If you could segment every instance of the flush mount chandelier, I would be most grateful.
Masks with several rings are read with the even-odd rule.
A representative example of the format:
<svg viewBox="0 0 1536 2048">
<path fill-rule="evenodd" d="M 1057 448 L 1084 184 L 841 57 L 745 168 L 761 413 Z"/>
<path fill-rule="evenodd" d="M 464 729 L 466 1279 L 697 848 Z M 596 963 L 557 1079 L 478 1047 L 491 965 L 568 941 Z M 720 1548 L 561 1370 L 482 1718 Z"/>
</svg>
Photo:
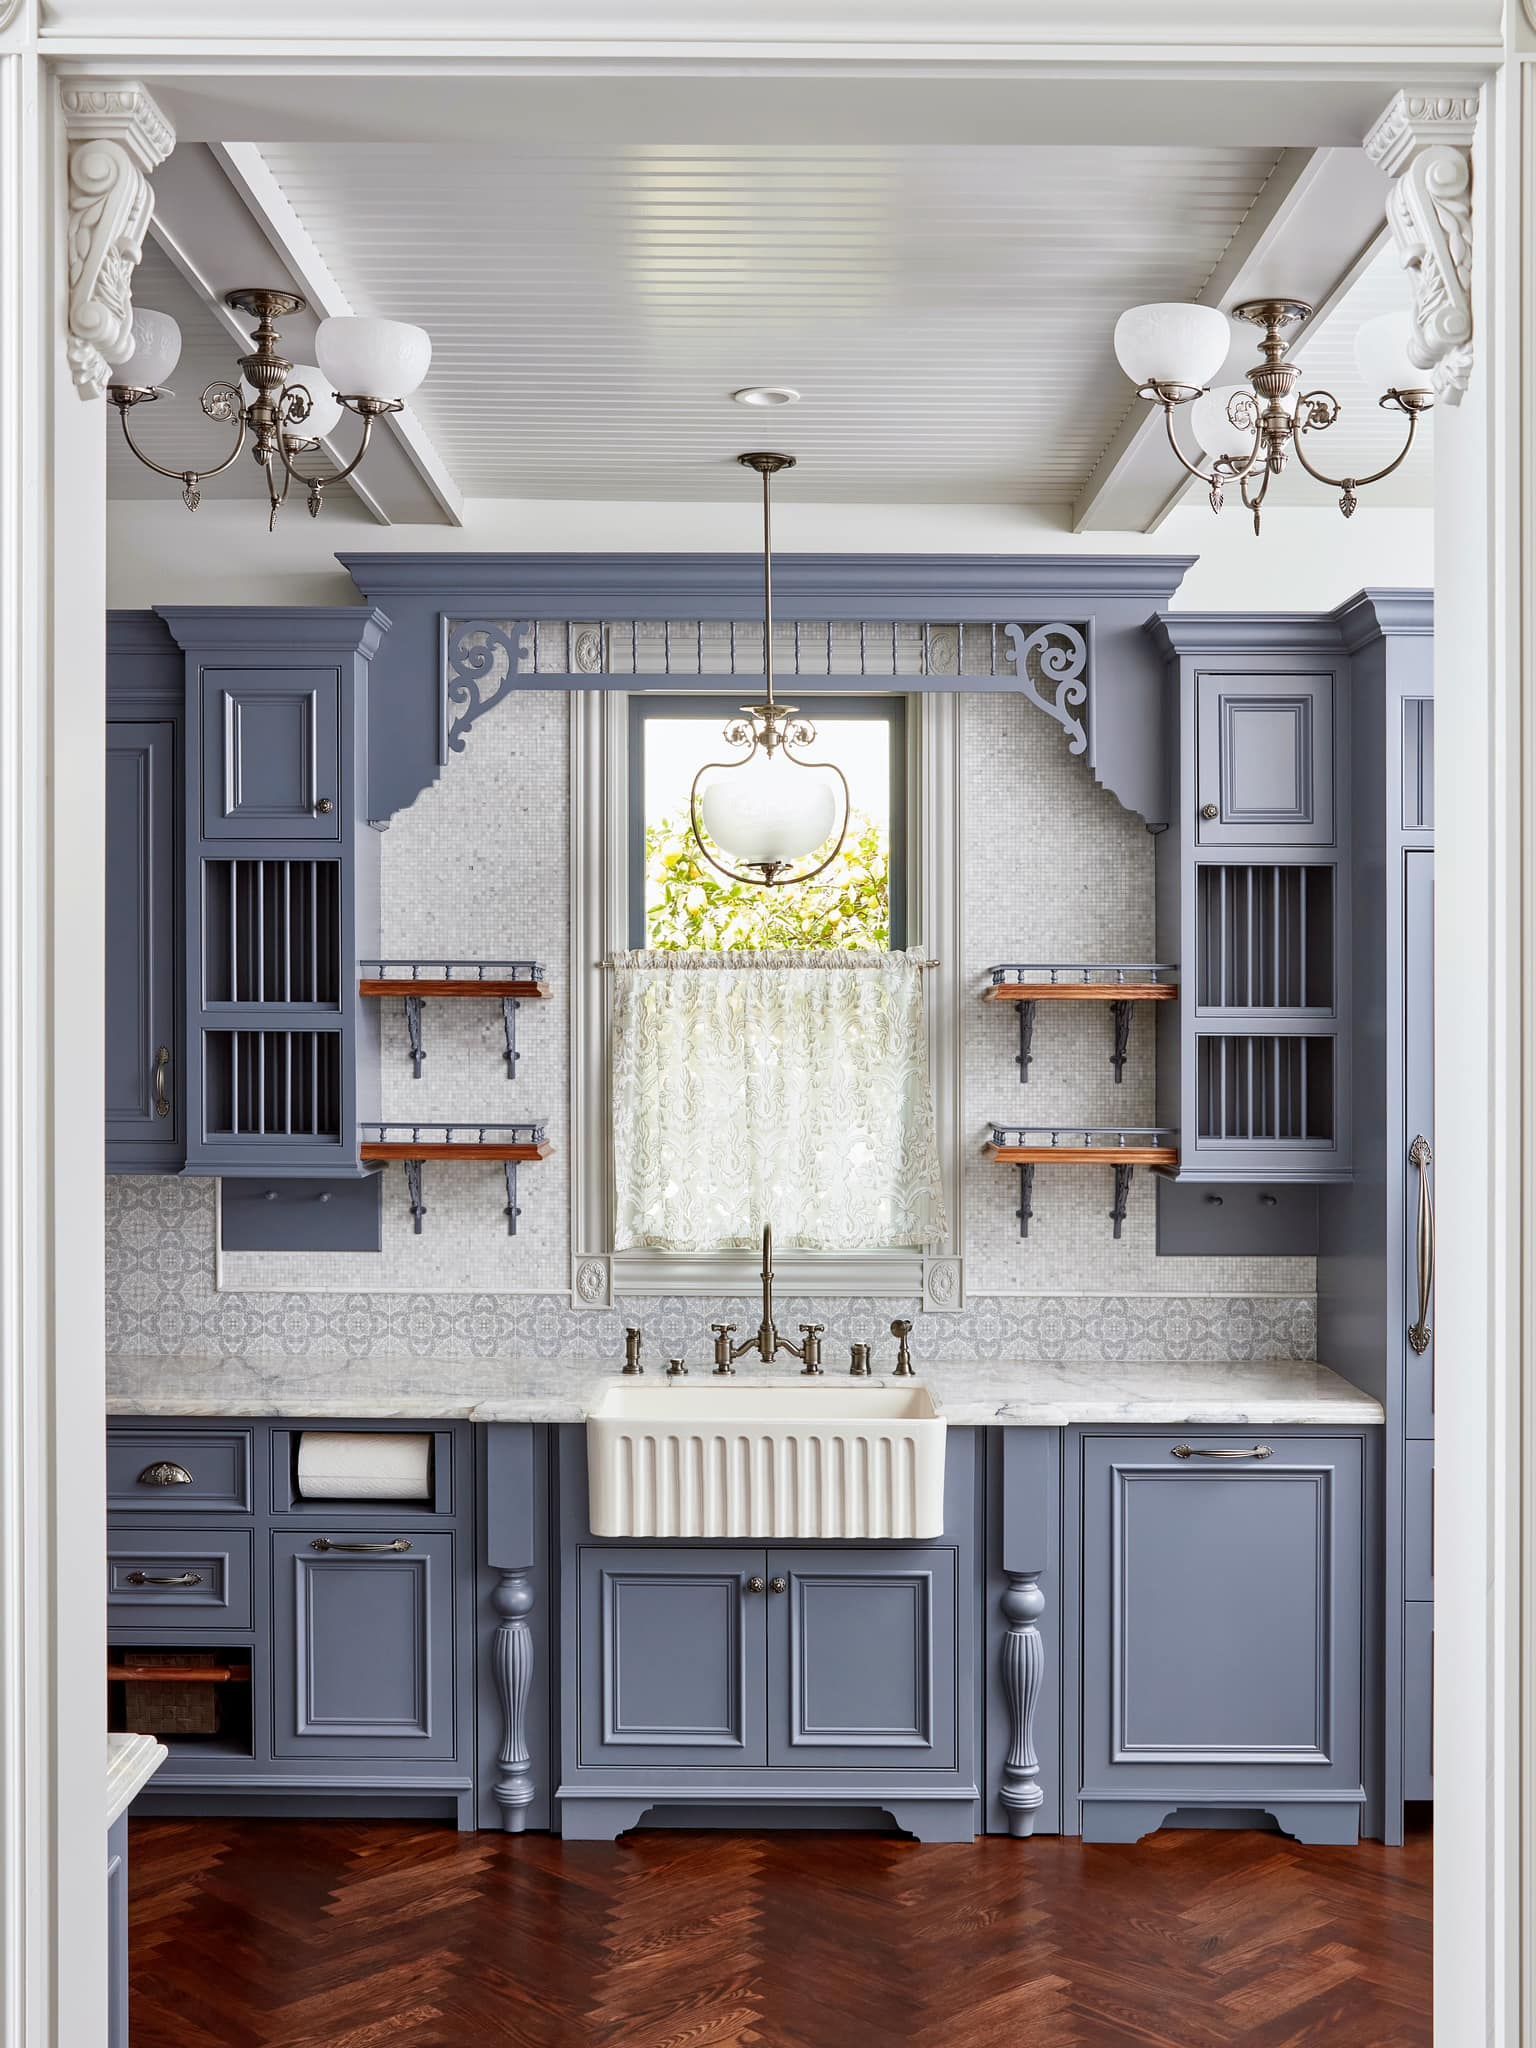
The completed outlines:
<svg viewBox="0 0 1536 2048">
<path fill-rule="evenodd" d="M 748 705 L 722 730 L 726 744 L 744 749 L 734 761 L 704 763 L 693 777 L 689 810 L 691 834 L 703 859 L 729 880 L 766 888 L 807 882 L 823 872 L 841 851 L 849 826 L 850 798 L 846 776 L 836 763 L 806 759 L 804 751 L 816 744 L 816 726 L 794 706 L 777 702 L 774 688 L 771 481 L 776 473 L 795 465 L 795 457 L 772 453 L 745 453 L 737 461 L 759 473 L 763 484 L 764 702 Z M 830 841 L 834 842 L 814 867 L 796 870 L 796 863 L 817 854 Z M 837 823 L 837 795 L 829 776 L 842 788 L 841 823 Z"/>
<path fill-rule="evenodd" d="M 1354 340 L 1357 367 L 1383 410 L 1407 415 L 1407 435 L 1395 457 L 1368 475 L 1335 477 L 1310 460 L 1305 440 L 1335 424 L 1344 408 L 1329 390 L 1298 392 L 1302 369 L 1287 359 L 1288 335 L 1312 318 L 1314 307 L 1300 300 L 1277 298 L 1240 302 L 1231 315 L 1262 328 L 1261 361 L 1246 372 L 1247 383 L 1209 388 L 1229 353 L 1232 337 L 1227 315 L 1215 307 L 1165 302 L 1132 308 L 1121 316 L 1113 333 L 1117 359 L 1144 398 L 1163 407 L 1169 445 L 1183 468 L 1207 487 L 1213 511 L 1221 512 L 1227 489 L 1236 485 L 1259 533 L 1261 510 L 1272 480 L 1282 472 L 1291 451 L 1307 474 L 1340 492 L 1339 507 L 1346 518 L 1356 510 L 1360 490 L 1387 477 L 1402 464 L 1413 444 L 1418 420 L 1435 402 L 1428 376 L 1410 356 L 1411 316 L 1391 313 L 1361 325 Z M 1188 405 L 1194 437 L 1211 461 L 1207 470 L 1185 455 L 1174 427 L 1175 412 Z"/>
<path fill-rule="evenodd" d="M 239 358 L 240 383 L 211 383 L 201 394 L 201 410 L 211 420 L 236 427 L 234 444 L 222 460 L 202 470 L 177 470 L 158 462 L 138 445 L 128 421 L 132 409 L 174 395 L 163 387 L 181 355 L 181 330 L 171 315 L 136 307 L 133 316 L 134 354 L 116 369 L 106 395 L 118 411 L 126 441 L 137 459 L 155 473 L 181 483 L 187 509 L 196 510 L 202 482 L 232 466 L 250 439 L 252 456 L 265 473 L 270 505 L 269 531 L 294 482 L 306 490 L 310 515 L 318 515 L 325 489 L 351 477 L 366 456 L 377 417 L 398 412 L 426 374 L 431 354 L 430 336 L 420 327 L 390 320 L 346 316 L 321 320 L 315 335 L 317 365 L 296 365 L 281 355 L 275 321 L 305 310 L 307 300 L 292 291 L 257 288 L 227 292 L 224 303 L 257 321 L 251 351 Z M 362 436 L 356 455 L 345 467 L 323 472 L 303 463 L 338 426 L 344 410 L 362 418 Z"/>
</svg>

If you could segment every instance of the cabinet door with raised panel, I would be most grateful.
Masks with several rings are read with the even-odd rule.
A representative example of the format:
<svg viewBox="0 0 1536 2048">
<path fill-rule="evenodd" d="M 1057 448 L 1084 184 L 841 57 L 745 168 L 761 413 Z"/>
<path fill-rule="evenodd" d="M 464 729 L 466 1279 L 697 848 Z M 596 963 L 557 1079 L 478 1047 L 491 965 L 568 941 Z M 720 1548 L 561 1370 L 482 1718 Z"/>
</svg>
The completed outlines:
<svg viewBox="0 0 1536 2048">
<path fill-rule="evenodd" d="M 840 1551 L 821 1548 L 775 1549 L 768 1552 L 769 1706 L 769 1762 L 776 1767 L 954 1768 L 957 1762 L 957 1552 L 938 1546 Z"/>
<path fill-rule="evenodd" d="M 337 840 L 342 823 L 338 794 L 340 675 L 335 668 L 206 668 L 201 675 L 202 769 L 202 830 L 205 838 Z"/>
<path fill-rule="evenodd" d="M 1195 833 L 1198 845 L 1332 845 L 1334 838 L 1334 677 L 1329 673 L 1226 673 L 1202 671 L 1196 679 L 1197 764 Z"/>
<path fill-rule="evenodd" d="M 365 1531 L 337 1529 L 315 1534 L 281 1532 L 272 1536 L 274 1751 L 280 1757 L 311 1755 L 449 1758 L 455 1754 L 455 1536 L 445 1531 L 382 1534 L 376 1527 Z"/>
<path fill-rule="evenodd" d="M 109 1171 L 176 1171 L 184 1148 L 181 1086 L 175 1058 L 178 997 L 176 954 L 178 928 L 175 870 L 175 724 L 169 719 L 109 721 L 106 763 L 106 1152 Z"/>
<path fill-rule="evenodd" d="M 578 1565 L 579 1691 L 580 1764 L 675 1770 L 761 1767 L 765 1762 L 765 1557 L 761 1549 L 671 1548 L 659 1545 L 630 1548 L 583 1545 Z"/>
</svg>

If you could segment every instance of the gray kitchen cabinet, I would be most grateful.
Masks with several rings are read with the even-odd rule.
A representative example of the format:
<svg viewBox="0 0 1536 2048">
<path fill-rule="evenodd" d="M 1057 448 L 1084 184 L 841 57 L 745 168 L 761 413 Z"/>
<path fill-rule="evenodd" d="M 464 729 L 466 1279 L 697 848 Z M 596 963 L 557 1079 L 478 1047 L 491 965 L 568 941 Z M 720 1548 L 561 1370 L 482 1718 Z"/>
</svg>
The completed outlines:
<svg viewBox="0 0 1536 2048">
<path fill-rule="evenodd" d="M 111 612 L 107 624 L 107 732 L 105 774 L 106 882 L 105 937 L 105 1159 L 108 1172 L 156 1173 L 180 1171 L 185 1151 L 181 946 L 182 739 L 185 700 L 180 653 L 162 622 L 152 612 Z"/>
<path fill-rule="evenodd" d="M 343 820 L 338 804 L 341 701 L 341 672 L 335 667 L 201 668 L 202 836 L 208 840 L 223 838 L 337 841 Z"/>
<path fill-rule="evenodd" d="M 322 1533 L 273 1534 L 273 1674 L 276 1715 L 273 1745 L 275 1756 L 332 1755 L 452 1757 L 456 1740 L 455 1541 L 452 1532 L 425 1532 L 416 1527 L 393 1538 L 328 1522 Z"/>
<path fill-rule="evenodd" d="M 1135 1841 L 1181 1809 L 1267 1810 L 1285 1830 L 1306 1841 L 1353 1842 L 1364 1797 L 1361 1754 L 1365 1448 L 1361 1436 L 1267 1432 L 1107 1433 L 1079 1433 L 1081 1822 L 1086 1840 Z"/>
<path fill-rule="evenodd" d="M 1331 845 L 1334 834 L 1334 674 L 1330 672 L 1229 672 L 1200 668 L 1195 677 L 1197 769 L 1195 783 L 1197 843 L 1202 846 Z"/>
<path fill-rule="evenodd" d="M 633 1548 L 582 1547 L 578 1561 L 581 1639 L 580 1758 L 584 1765 L 661 1766 L 671 1770 L 695 1766 L 763 1765 L 767 1762 L 766 1575 L 763 1550 L 653 1545 Z"/>
<path fill-rule="evenodd" d="M 166 1525 L 113 1522 L 108 1531 L 108 1627 L 195 1634 L 249 1629 L 252 1621 L 252 1533 L 248 1527 L 215 1532 L 191 1528 L 182 1522 Z"/>
</svg>

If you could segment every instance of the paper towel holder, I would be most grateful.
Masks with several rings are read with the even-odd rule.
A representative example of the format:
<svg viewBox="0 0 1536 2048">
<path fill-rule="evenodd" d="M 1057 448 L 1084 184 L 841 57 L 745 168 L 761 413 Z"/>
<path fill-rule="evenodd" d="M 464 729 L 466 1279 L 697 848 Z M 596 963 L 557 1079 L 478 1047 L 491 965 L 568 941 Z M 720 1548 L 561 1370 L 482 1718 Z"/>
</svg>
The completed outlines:
<svg viewBox="0 0 1536 2048">
<path fill-rule="evenodd" d="M 344 1517 L 347 1526 L 404 1525 L 455 1512 L 457 1473 L 469 1470 L 471 1453 L 467 1425 L 414 1423 L 406 1419 L 368 1424 L 318 1420 L 273 1431 L 271 1439 L 271 1488 L 273 1517 L 292 1518 Z M 299 1448 L 302 1435 L 319 1431 L 324 1434 L 374 1434 L 423 1436 L 430 1440 L 426 1497 L 399 1499 L 340 1496 L 326 1498 L 305 1496 L 299 1489 Z"/>
</svg>

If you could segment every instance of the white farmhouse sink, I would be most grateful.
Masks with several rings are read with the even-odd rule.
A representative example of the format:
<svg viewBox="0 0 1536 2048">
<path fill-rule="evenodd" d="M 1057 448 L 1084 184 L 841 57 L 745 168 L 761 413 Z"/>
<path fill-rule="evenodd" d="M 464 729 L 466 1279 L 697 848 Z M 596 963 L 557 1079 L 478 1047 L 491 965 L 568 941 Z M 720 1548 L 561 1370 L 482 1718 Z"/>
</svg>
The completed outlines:
<svg viewBox="0 0 1536 2048">
<path fill-rule="evenodd" d="M 942 1533 L 946 1423 L 923 1382 L 838 1379 L 747 1380 L 616 1381 L 605 1389 L 586 1419 L 592 1533 L 617 1537 L 799 1539 L 914 1539 Z"/>
</svg>

